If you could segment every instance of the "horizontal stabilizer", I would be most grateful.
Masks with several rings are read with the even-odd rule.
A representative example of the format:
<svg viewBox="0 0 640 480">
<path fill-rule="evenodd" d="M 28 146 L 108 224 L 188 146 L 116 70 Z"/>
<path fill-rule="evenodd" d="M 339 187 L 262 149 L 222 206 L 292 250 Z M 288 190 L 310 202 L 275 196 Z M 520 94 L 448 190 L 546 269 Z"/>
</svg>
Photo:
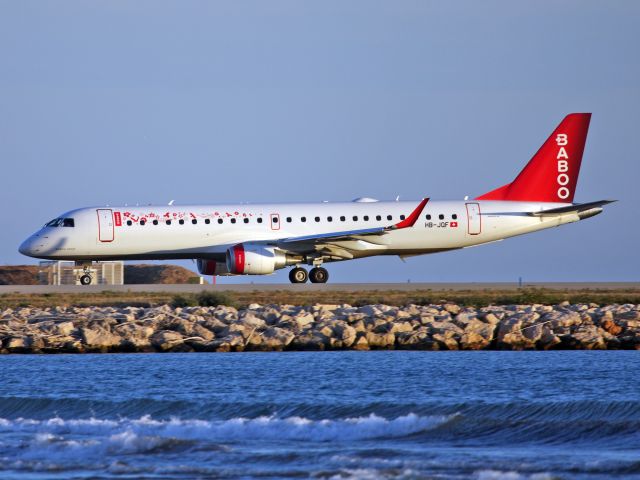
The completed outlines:
<svg viewBox="0 0 640 480">
<path fill-rule="evenodd" d="M 529 215 L 534 216 L 554 216 L 569 213 L 577 213 L 584 212 L 588 210 L 599 208 L 607 204 L 615 202 L 617 200 L 603 200 L 599 201 L 577 204 L 551 209 L 533 212 L 529 212 Z"/>
</svg>

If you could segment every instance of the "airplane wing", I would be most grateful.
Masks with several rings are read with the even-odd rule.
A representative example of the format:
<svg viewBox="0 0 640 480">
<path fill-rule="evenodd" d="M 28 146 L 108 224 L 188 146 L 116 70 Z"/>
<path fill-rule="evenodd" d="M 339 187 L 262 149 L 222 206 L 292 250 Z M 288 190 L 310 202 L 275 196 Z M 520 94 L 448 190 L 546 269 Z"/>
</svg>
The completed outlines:
<svg viewBox="0 0 640 480">
<path fill-rule="evenodd" d="M 575 204 L 563 207 L 527 213 L 531 216 L 536 216 L 540 217 L 549 216 L 554 216 L 563 214 L 568 213 L 579 213 L 594 209 L 601 209 L 602 206 L 615 202 L 617 200 L 600 200 L 602 201 L 597 201 L 580 204 Z"/>
<path fill-rule="evenodd" d="M 315 252 L 341 258 L 354 258 L 353 251 L 372 250 L 383 250 L 387 247 L 376 243 L 376 239 L 381 237 L 392 231 L 409 228 L 415 224 L 430 198 L 424 198 L 408 217 L 397 223 L 389 226 L 350 230 L 283 238 L 274 242 L 279 248 L 298 253 L 311 253 Z"/>
</svg>

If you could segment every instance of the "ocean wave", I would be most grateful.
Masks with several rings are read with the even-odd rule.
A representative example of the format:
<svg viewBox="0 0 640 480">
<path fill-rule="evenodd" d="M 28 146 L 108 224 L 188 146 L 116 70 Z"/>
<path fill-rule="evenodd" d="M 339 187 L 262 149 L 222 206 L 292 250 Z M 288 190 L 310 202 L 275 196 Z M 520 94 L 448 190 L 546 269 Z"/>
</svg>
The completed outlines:
<svg viewBox="0 0 640 480">
<path fill-rule="evenodd" d="M 265 402 L 216 402 L 205 400 L 130 399 L 123 401 L 96 401 L 71 398 L 26 398 L 6 396 L 0 399 L 0 430 L 3 422 L 40 422 L 41 426 L 53 427 L 55 422 L 78 431 L 85 429 L 85 434 L 91 434 L 92 429 L 108 430 L 122 427 L 123 418 L 153 419 L 157 430 L 181 430 L 227 440 L 241 440 L 244 435 L 256 438 L 323 440 L 373 438 L 377 435 L 392 436 L 408 431 L 434 441 L 453 440 L 470 444 L 480 442 L 490 445 L 509 443 L 532 443 L 584 445 L 606 442 L 613 447 L 640 441 L 640 402 L 617 400 L 595 400 L 480 402 L 465 402 L 446 404 L 427 400 L 423 403 L 391 403 L 382 401 L 338 404 L 287 402 L 280 404 Z M 142 428 L 140 421 L 126 420 L 138 430 Z M 181 420 L 175 425 L 175 418 L 190 418 L 199 420 Z M 439 423 L 444 418 L 451 420 Z"/>
<path fill-rule="evenodd" d="M 168 419 L 173 417 L 229 420 L 239 417 L 254 418 L 264 416 L 291 417 L 303 417 L 315 420 L 366 416 L 373 412 L 384 417 L 397 417 L 413 413 L 420 416 L 461 414 L 471 417 L 494 418 L 514 420 L 577 421 L 597 419 L 607 421 L 640 421 L 640 402 L 629 400 L 591 400 L 537 401 L 524 400 L 510 401 L 456 402 L 426 401 L 421 403 L 396 401 L 391 402 L 375 401 L 353 403 L 279 402 L 241 401 L 226 402 L 217 400 L 184 400 L 149 398 L 132 398 L 124 400 L 36 397 L 0 396 L 0 418 L 22 418 L 45 419 L 54 417 L 69 418 L 133 418 L 148 415 L 160 419 Z"/>
<path fill-rule="evenodd" d="M 63 419 L 58 417 L 42 420 L 19 418 L 14 420 L 0 419 L 0 434 L 19 434 L 28 438 L 28 446 L 37 451 L 44 449 L 83 449 L 111 453 L 144 453 L 164 448 L 179 447 L 190 441 L 231 442 L 270 440 L 286 440 L 319 442 L 401 438 L 436 428 L 452 417 L 438 416 L 425 417 L 412 414 L 390 419 L 372 414 L 364 417 L 314 421 L 303 417 L 278 418 L 274 417 L 240 418 L 219 421 L 171 419 L 167 420 L 157 420 L 148 415 L 135 419 Z"/>
</svg>

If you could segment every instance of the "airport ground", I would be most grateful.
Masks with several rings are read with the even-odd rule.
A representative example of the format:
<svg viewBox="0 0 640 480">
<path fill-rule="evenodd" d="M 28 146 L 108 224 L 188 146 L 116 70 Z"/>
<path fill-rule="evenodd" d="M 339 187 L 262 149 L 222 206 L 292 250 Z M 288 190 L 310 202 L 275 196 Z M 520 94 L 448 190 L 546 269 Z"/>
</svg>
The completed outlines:
<svg viewBox="0 0 640 480">
<path fill-rule="evenodd" d="M 516 283 L 416 283 L 322 284 L 267 284 L 169 285 L 165 284 L 147 285 L 91 286 L 0 285 L 0 308 L 15 308 L 21 306 L 122 306 L 126 305 L 147 306 L 182 303 L 193 305 L 221 302 L 237 305 L 247 305 L 251 303 L 270 304 L 309 305 L 320 303 L 361 305 L 381 303 L 391 305 L 442 303 L 450 302 L 467 305 L 480 306 L 495 304 L 528 304 L 532 303 L 555 304 L 563 302 L 607 304 L 640 303 L 640 282 L 575 282 L 571 283 L 527 283 L 521 286 Z"/>
</svg>

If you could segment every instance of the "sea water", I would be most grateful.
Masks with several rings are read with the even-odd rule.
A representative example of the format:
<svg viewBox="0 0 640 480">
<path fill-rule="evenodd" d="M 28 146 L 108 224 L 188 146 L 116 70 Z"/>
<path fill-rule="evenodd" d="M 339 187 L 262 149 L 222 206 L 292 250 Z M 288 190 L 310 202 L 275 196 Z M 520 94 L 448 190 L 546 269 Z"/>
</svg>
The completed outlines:
<svg viewBox="0 0 640 480">
<path fill-rule="evenodd" d="M 432 352 L 383 351 L 366 352 L 221 353 L 0 356 L 0 478 L 317 478 L 550 479 L 640 478 L 640 352 L 621 351 L 485 352 Z"/>
</svg>

